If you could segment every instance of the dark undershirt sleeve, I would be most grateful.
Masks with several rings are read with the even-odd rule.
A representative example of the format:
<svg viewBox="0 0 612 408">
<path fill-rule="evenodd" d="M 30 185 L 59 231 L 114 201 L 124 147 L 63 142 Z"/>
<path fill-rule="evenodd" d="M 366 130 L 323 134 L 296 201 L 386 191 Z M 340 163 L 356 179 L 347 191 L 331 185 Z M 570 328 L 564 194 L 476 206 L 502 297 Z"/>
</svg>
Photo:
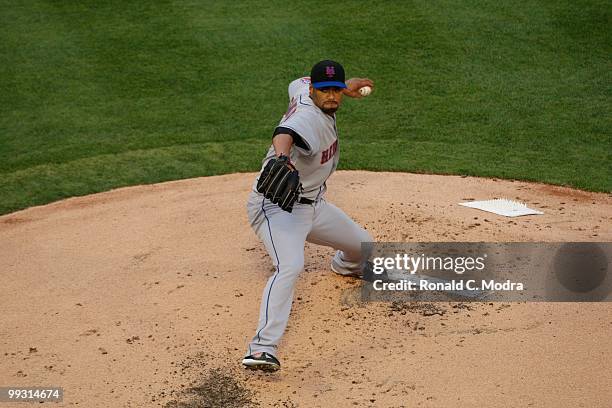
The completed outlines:
<svg viewBox="0 0 612 408">
<path fill-rule="evenodd" d="M 279 126 L 274 130 L 273 137 L 277 135 L 278 134 L 289 134 L 293 139 L 294 144 L 299 147 L 307 151 L 310 151 L 310 147 L 308 145 L 300 135 L 293 130 L 285 127 Z"/>
</svg>

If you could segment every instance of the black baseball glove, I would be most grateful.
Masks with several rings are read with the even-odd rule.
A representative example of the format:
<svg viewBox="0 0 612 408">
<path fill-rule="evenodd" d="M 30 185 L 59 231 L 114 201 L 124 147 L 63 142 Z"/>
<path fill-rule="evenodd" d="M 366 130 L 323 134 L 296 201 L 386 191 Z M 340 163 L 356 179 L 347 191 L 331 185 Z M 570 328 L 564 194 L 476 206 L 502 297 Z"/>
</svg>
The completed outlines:
<svg viewBox="0 0 612 408">
<path fill-rule="evenodd" d="M 268 199 L 279 206 L 282 209 L 288 212 L 292 212 L 294 202 L 298 199 L 298 196 L 302 189 L 302 186 L 299 180 L 299 173 L 291 163 L 287 156 L 282 155 L 277 158 L 270 159 L 264 168 L 259 178 L 257 185 L 257 191 L 261 193 Z"/>
</svg>

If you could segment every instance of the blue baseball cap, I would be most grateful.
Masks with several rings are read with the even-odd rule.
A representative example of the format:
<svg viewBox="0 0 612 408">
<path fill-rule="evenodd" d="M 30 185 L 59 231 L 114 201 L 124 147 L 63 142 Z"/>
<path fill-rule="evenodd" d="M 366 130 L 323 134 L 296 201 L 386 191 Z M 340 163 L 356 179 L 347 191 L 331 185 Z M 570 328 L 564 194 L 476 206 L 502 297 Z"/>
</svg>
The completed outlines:
<svg viewBox="0 0 612 408">
<path fill-rule="evenodd" d="M 341 64 L 330 60 L 323 60 L 313 66 L 311 72 L 311 83 L 313 87 L 318 89 L 326 87 L 332 87 L 347 88 L 345 81 L 345 71 Z"/>
</svg>

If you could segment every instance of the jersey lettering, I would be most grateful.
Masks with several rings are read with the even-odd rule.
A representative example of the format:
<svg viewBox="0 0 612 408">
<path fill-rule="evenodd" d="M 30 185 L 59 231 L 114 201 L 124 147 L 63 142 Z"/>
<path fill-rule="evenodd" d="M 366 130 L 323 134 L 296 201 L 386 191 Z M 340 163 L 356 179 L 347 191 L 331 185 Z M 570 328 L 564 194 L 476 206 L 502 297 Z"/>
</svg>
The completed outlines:
<svg viewBox="0 0 612 408">
<path fill-rule="evenodd" d="M 332 158 L 333 158 L 337 150 L 338 141 L 336 139 L 333 144 L 329 146 L 329 148 L 322 152 L 321 160 L 321 164 L 325 163 Z"/>
</svg>

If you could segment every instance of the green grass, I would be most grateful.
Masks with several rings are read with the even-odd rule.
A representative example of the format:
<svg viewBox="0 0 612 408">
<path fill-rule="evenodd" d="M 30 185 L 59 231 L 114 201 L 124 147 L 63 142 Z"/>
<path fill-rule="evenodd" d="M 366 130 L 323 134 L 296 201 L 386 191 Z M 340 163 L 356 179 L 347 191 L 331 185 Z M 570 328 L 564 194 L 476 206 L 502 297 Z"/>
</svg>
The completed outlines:
<svg viewBox="0 0 612 408">
<path fill-rule="evenodd" d="M 149 2 L 92 1 L 46 1 L 0 2 L 0 214 L 70 196 L 88 194 L 121 186 L 258 169 L 274 127 L 287 106 L 286 85 L 296 77 L 306 74 L 313 63 L 326 57 L 342 61 L 349 76 L 369 76 L 377 83 L 373 96 L 360 101 L 346 101 L 338 116 L 341 139 L 341 168 L 462 174 L 535 180 L 596 191 L 612 191 L 612 25 L 609 1 L 557 1 L 499 2 L 495 1 L 335 2 L 312 1 L 288 6 L 286 2 L 235 2 L 171 1 Z"/>
</svg>

